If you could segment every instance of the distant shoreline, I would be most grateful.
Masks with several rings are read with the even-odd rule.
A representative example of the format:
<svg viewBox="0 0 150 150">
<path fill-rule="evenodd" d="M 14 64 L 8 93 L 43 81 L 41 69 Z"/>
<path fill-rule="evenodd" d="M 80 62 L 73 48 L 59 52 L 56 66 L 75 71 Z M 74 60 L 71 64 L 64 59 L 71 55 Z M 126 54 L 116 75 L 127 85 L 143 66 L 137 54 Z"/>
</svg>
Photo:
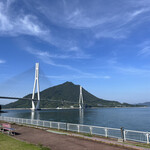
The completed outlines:
<svg viewBox="0 0 150 150">
<path fill-rule="evenodd" d="M 136 106 L 132 107 L 89 107 L 90 109 L 101 108 L 146 108 L 150 106 L 142 106 L 144 107 L 141 106 L 137 107 L 139 106 L 135 107 Z M 31 108 L 3 108 L 5 109 L 1 109 L 4 110 L 31 110 Z M 80 109 L 77 107 L 73 107 L 75 108 L 59 108 L 61 109 L 53 108 L 41 108 L 41 110 L 55 109 L 57 110 L 66 109 Z M 0 113 L 3 113 L 5 111 L 0 111 Z M 87 109 L 87 108 L 86 107 L 86 109 Z M 39 111 L 40 111 L 40 110 L 39 109 Z"/>
</svg>

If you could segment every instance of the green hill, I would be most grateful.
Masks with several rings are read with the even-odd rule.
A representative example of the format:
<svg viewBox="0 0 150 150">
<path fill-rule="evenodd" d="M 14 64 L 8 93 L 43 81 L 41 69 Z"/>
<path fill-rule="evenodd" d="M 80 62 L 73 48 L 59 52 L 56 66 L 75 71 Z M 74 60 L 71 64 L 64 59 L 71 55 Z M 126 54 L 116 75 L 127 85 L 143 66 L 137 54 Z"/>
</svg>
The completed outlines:
<svg viewBox="0 0 150 150">
<path fill-rule="evenodd" d="M 48 108 L 65 107 L 69 107 L 71 106 L 78 107 L 79 93 L 80 86 L 78 85 L 76 85 L 71 82 L 65 82 L 65 83 L 52 87 L 51 87 L 40 92 L 41 99 L 43 99 L 44 99 L 43 101 L 41 100 L 40 105 L 41 108 Z M 101 99 L 91 94 L 83 88 L 83 95 L 84 103 L 85 107 L 126 107 L 135 106 L 125 103 L 121 104 L 120 102 L 114 101 L 110 101 Z M 19 100 L 17 101 L 3 106 L 3 108 L 31 108 L 31 101 L 27 100 Z M 60 102 L 60 100 L 64 101 L 77 102 L 74 104 L 75 103 L 71 103 L 63 102 L 65 103 Z M 28 98 L 31 98 L 31 94 L 30 94 L 24 97 Z M 50 101 L 52 100 L 57 100 L 55 101 Z"/>
</svg>

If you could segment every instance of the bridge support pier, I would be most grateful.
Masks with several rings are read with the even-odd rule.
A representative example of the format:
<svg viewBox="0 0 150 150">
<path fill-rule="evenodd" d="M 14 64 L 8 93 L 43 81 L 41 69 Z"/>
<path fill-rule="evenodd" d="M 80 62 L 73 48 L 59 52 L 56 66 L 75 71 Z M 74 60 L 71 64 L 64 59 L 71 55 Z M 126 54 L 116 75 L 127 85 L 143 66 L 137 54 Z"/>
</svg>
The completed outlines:
<svg viewBox="0 0 150 150">
<path fill-rule="evenodd" d="M 80 89 L 79 102 L 79 109 L 83 109 L 84 107 L 83 100 L 82 87 L 80 85 Z"/>
<path fill-rule="evenodd" d="M 38 100 L 36 106 L 35 105 L 34 101 L 32 100 L 32 106 L 31 110 L 39 110 L 40 108 L 40 94 L 39 81 L 39 63 L 36 63 L 35 70 L 35 77 L 33 91 L 32 98 L 33 100 L 35 96 L 35 90 L 37 86 L 37 98 Z"/>
</svg>

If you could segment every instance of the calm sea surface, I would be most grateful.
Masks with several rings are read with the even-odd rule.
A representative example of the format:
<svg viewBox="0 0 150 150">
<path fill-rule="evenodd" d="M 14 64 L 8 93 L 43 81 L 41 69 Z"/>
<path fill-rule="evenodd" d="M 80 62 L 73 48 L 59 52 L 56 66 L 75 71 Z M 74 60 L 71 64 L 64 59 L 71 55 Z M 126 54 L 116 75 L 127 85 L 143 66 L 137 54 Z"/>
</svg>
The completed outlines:
<svg viewBox="0 0 150 150">
<path fill-rule="evenodd" d="M 77 109 L 62 109 L 56 110 L 58 109 L 45 110 L 37 111 L 33 112 L 29 110 L 7 110 L 7 113 L 0 113 L 0 116 L 4 116 L 21 118 L 34 119 L 46 120 L 51 121 L 55 121 L 73 123 L 77 123 L 89 125 L 93 125 L 100 126 L 118 128 L 123 127 L 126 129 L 137 130 L 146 131 L 150 131 L 150 108 L 95 108 L 91 109 L 86 109 L 82 111 L 80 111 Z"/>
</svg>

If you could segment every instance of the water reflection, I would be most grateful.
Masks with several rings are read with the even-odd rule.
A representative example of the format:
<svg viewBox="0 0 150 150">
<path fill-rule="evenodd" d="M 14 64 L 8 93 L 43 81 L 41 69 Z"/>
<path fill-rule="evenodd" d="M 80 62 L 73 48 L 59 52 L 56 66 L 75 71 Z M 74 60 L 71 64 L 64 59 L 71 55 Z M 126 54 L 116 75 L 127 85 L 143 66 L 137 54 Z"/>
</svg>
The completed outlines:
<svg viewBox="0 0 150 150">
<path fill-rule="evenodd" d="M 31 111 L 31 117 L 32 121 L 34 119 L 40 120 L 40 115 L 39 111 Z"/>
<path fill-rule="evenodd" d="M 79 122 L 80 124 L 84 124 L 84 109 L 79 109 Z"/>
<path fill-rule="evenodd" d="M 32 111 L 31 109 L 31 119 L 33 120 L 35 116 L 35 111 Z"/>
</svg>

